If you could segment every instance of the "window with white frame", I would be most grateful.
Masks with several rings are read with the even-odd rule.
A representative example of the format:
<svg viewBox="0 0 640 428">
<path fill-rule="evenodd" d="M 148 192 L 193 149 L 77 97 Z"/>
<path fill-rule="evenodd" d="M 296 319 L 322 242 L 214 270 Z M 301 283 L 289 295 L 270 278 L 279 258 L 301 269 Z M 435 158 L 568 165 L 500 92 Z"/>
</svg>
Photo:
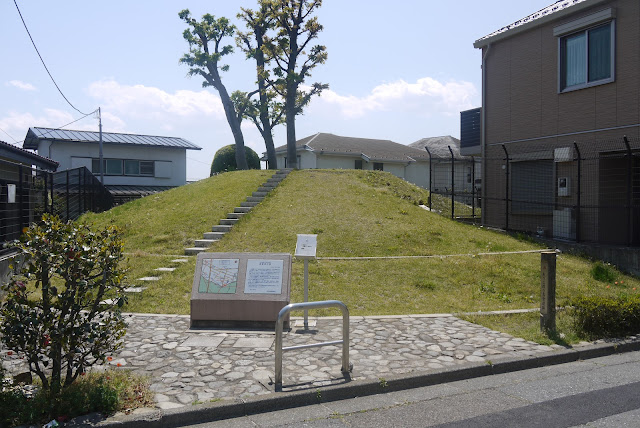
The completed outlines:
<svg viewBox="0 0 640 428">
<path fill-rule="evenodd" d="M 149 161 L 124 159 L 103 159 L 103 170 L 105 175 L 143 176 L 149 176 L 153 177 L 155 172 L 154 161 Z M 100 174 L 99 168 L 100 164 L 99 159 L 92 159 L 92 174 Z"/>
<path fill-rule="evenodd" d="M 559 92 L 569 91 L 607 83 L 614 81 L 615 49 L 615 20 L 612 19 L 613 11 L 609 9 L 554 28 L 554 35 L 558 36 L 559 46 Z"/>
</svg>

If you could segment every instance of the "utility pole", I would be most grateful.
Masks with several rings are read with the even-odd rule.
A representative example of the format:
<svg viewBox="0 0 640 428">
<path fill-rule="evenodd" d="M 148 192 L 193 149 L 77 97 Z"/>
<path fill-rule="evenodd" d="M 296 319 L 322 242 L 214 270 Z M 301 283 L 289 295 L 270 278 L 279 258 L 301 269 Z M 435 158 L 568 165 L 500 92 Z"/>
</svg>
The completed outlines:
<svg viewBox="0 0 640 428">
<path fill-rule="evenodd" d="M 99 130 L 99 165 L 100 181 L 103 186 L 104 184 L 104 176 L 103 153 L 103 147 L 102 130 L 101 113 L 101 109 L 99 106 L 98 110 Z"/>
</svg>

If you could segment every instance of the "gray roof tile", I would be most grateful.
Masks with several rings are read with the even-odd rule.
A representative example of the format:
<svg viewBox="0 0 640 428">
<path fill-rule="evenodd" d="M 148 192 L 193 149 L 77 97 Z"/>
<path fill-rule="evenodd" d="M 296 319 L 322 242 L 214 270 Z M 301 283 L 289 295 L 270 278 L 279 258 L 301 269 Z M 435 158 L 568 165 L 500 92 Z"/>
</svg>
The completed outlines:
<svg viewBox="0 0 640 428">
<path fill-rule="evenodd" d="M 102 139 L 104 143 L 113 144 L 136 145 L 175 148 L 183 148 L 189 150 L 202 150 L 200 147 L 182 138 L 129 134 L 102 132 Z M 99 133 L 97 132 L 32 127 L 29 130 L 25 139 L 23 147 L 27 149 L 37 149 L 39 141 L 45 141 L 52 140 L 95 143 L 99 142 Z"/>
<path fill-rule="evenodd" d="M 364 157 L 370 161 L 393 162 L 405 162 L 424 161 L 428 160 L 428 153 L 411 147 L 388 140 L 383 140 L 363 138 L 345 137 L 327 133 L 319 133 L 304 138 L 297 141 L 296 146 L 299 148 L 305 148 L 314 152 L 324 154 L 349 155 L 354 155 Z M 276 148 L 276 152 L 286 152 L 286 144 Z"/>
</svg>

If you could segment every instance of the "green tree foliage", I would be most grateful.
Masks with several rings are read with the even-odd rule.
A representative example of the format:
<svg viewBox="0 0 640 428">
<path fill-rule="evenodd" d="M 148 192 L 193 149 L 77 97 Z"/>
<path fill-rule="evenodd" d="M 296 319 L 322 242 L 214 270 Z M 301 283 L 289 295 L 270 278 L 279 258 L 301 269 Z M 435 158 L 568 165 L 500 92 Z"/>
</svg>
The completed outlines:
<svg viewBox="0 0 640 428">
<path fill-rule="evenodd" d="M 55 412 L 56 400 L 61 390 L 69 385 L 91 365 L 104 362 L 106 357 L 121 346 L 126 326 L 119 310 L 127 300 L 124 293 L 124 271 L 118 266 L 123 259 L 123 244 L 117 229 L 112 227 L 96 232 L 90 230 L 88 226 L 61 222 L 56 216 L 44 215 L 41 224 L 33 224 L 13 246 L 20 250 L 25 261 L 17 274 L 3 287 L 7 294 L 6 299 L 0 308 L 0 333 L 4 346 L 24 357 L 31 371 L 39 377 L 44 388 L 53 399 L 51 413 Z"/>
<path fill-rule="evenodd" d="M 226 55 L 233 53 L 233 45 L 224 45 L 223 40 L 229 37 L 233 37 L 236 27 L 230 23 L 228 19 L 223 17 L 219 18 L 209 14 L 205 14 L 200 22 L 192 18 L 189 9 L 183 9 L 178 16 L 190 27 L 183 32 L 183 37 L 189 44 L 189 52 L 183 55 L 180 62 L 189 66 L 189 76 L 198 75 L 204 78 L 203 87 L 213 86 L 218 92 L 229 124 L 233 135 L 236 147 L 236 163 L 239 169 L 248 169 L 244 154 L 245 150 L 243 134 L 240 125 L 242 118 L 242 112 L 238 112 L 222 81 L 220 71 L 228 71 L 229 66 L 220 64 L 221 59 Z"/>
<path fill-rule="evenodd" d="M 229 145 L 223 147 L 217 151 L 212 162 L 210 176 L 221 172 L 237 170 L 236 161 L 235 145 Z M 248 147 L 245 148 L 246 161 L 249 169 L 260 169 L 260 161 L 259 157 L 255 151 Z"/>
<path fill-rule="evenodd" d="M 267 155 L 268 169 L 277 169 L 275 148 L 273 137 L 273 128 L 282 122 L 284 110 L 283 105 L 279 100 L 276 92 L 269 88 L 267 68 L 268 64 L 263 47 L 267 33 L 274 28 L 274 18 L 268 12 L 267 4 L 263 3 L 257 12 L 250 9 L 241 8 L 242 12 L 237 15 L 245 24 L 248 30 L 246 33 L 238 32 L 236 40 L 238 46 L 246 55 L 247 59 L 253 59 L 256 64 L 256 81 L 258 89 L 250 93 L 234 93 L 237 97 L 242 98 L 243 112 L 244 117 L 249 118 L 256 126 L 264 139 Z M 254 95 L 258 95 L 257 99 L 252 99 Z"/>
<path fill-rule="evenodd" d="M 287 131 L 287 151 L 288 167 L 297 168 L 295 121 L 295 116 L 302 113 L 303 108 L 308 104 L 313 96 L 321 93 L 328 85 L 314 82 L 307 91 L 299 88 L 311 74 L 311 70 L 326 61 L 327 57 L 326 47 L 322 45 L 311 45 L 312 41 L 317 38 L 323 27 L 318 21 L 317 17 L 312 15 L 322 4 L 322 0 L 259 0 L 260 5 L 265 8 L 266 12 L 273 20 L 276 32 L 274 37 L 265 35 L 262 49 L 268 61 L 272 62 L 271 72 L 267 77 L 270 86 L 284 101 L 285 119 Z"/>
</svg>

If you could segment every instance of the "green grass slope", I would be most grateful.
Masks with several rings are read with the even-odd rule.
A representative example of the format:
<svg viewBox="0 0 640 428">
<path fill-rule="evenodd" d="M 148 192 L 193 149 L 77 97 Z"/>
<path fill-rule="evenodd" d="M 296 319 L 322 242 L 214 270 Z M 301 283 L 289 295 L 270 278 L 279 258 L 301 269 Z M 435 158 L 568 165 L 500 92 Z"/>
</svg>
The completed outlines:
<svg viewBox="0 0 640 428">
<path fill-rule="evenodd" d="M 345 302 L 353 315 L 466 312 L 539 307 L 540 285 L 540 257 L 538 253 L 485 255 L 479 253 L 539 250 L 540 246 L 505 234 L 457 222 L 420 208 L 418 204 L 427 200 L 428 192 L 383 172 L 347 170 L 295 170 L 259 205 L 234 226 L 233 230 L 209 249 L 216 252 L 294 252 L 297 234 L 318 234 L 318 260 L 310 263 L 310 300 L 338 299 Z M 124 225 L 128 251 L 139 256 L 130 259 L 133 272 L 147 272 L 168 262 L 161 257 L 141 257 L 151 253 L 166 255 L 180 251 L 191 236 L 196 237 L 230 210 L 224 204 L 237 204 L 265 179 L 257 171 L 229 173 L 175 190 L 174 194 L 163 194 L 98 215 L 86 217 L 94 222 L 113 222 Z M 575 296 L 587 294 L 610 295 L 635 292 L 640 283 L 637 279 L 619 275 L 620 284 L 596 281 L 590 274 L 592 263 L 578 257 L 559 255 L 557 270 L 557 301 L 559 305 L 568 304 Z M 191 262 L 177 267 L 175 272 L 162 275 L 161 280 L 150 284 L 142 295 L 132 297 L 128 310 L 145 312 L 188 313 L 195 263 L 194 257 Z M 291 302 L 303 301 L 303 263 L 294 261 Z M 391 257 L 409 256 L 405 258 L 376 258 L 364 260 L 330 260 L 326 257 Z M 148 223 L 154 218 L 161 224 L 150 228 Z M 210 211 L 216 212 L 206 220 L 200 219 Z M 173 210 L 190 214 L 173 216 Z M 436 256 L 427 259 L 410 256 Z"/>
</svg>

